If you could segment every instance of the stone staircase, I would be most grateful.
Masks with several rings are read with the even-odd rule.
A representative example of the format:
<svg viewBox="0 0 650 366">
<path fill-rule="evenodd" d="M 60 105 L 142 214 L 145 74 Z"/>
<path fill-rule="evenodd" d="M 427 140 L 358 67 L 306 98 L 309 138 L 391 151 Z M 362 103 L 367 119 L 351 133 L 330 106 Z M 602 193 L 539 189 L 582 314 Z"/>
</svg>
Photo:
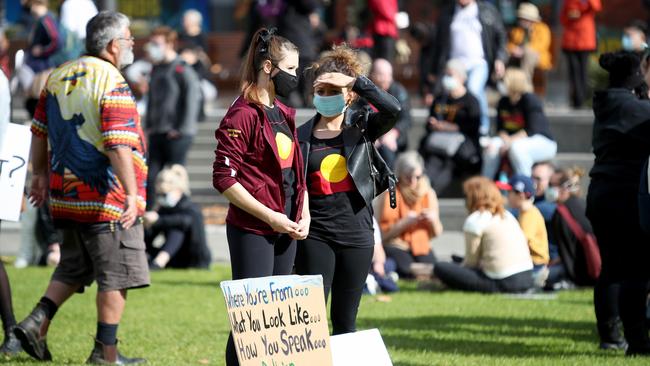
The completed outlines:
<svg viewBox="0 0 650 366">
<path fill-rule="evenodd" d="M 561 167 L 580 166 L 588 172 L 593 163 L 593 156 L 590 152 L 593 117 L 592 111 L 583 111 L 555 110 L 548 113 L 551 129 L 558 143 L 558 154 L 554 162 Z M 211 178 L 215 144 L 214 131 L 226 111 L 223 109 L 214 109 L 209 115 L 208 121 L 201 124 L 193 145 L 188 157 L 187 168 L 190 175 L 193 199 L 198 203 L 205 205 L 224 204 L 225 200 L 212 186 Z M 450 198 L 443 198 L 440 203 L 440 209 L 443 223 L 448 230 L 460 230 L 466 213 L 462 199 Z M 409 132 L 409 148 L 415 148 L 424 132 L 425 122 L 428 116 L 428 111 L 424 109 L 412 109 L 413 124 Z M 297 112 L 296 119 L 299 125 L 313 116 L 313 110 L 300 108 Z M 588 184 L 585 178 L 584 187 Z"/>
<path fill-rule="evenodd" d="M 205 226 L 214 261 L 227 262 L 229 259 L 224 226 L 213 224 L 222 221 L 227 201 L 212 186 L 211 178 L 215 144 L 214 132 L 227 109 L 219 108 L 208 111 L 207 121 L 200 124 L 198 133 L 188 156 L 187 167 L 190 177 L 193 200 L 206 208 L 208 225 Z M 556 109 L 548 111 L 551 129 L 558 143 L 558 154 L 555 161 L 560 167 L 579 166 L 588 171 L 593 163 L 593 156 L 590 152 L 593 118 L 592 111 L 576 111 Z M 466 214 L 463 198 L 442 198 L 440 202 L 440 211 L 445 233 L 439 238 L 433 240 L 432 245 L 438 257 L 444 259 L 453 253 L 462 253 L 465 248 L 461 231 Z M 17 255 L 21 227 L 20 223 L 2 222 L 2 230 L 0 255 Z M 428 111 L 424 109 L 412 109 L 413 125 L 409 132 L 409 148 L 415 148 L 424 132 L 425 122 L 428 116 Z M 300 124 L 312 117 L 314 111 L 309 109 L 299 109 L 295 120 Z M 26 111 L 19 109 L 13 111 L 13 121 L 26 121 Z M 583 184 L 586 189 L 588 183 L 586 179 Z"/>
</svg>

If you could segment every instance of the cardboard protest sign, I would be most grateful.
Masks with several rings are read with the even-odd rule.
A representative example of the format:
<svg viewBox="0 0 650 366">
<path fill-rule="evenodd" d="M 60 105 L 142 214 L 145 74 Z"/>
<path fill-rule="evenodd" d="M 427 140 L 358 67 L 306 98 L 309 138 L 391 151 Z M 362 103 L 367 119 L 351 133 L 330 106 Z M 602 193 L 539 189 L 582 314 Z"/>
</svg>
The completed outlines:
<svg viewBox="0 0 650 366">
<path fill-rule="evenodd" d="M 0 159 L 0 220 L 18 221 L 19 219 L 23 196 L 28 164 L 31 140 L 30 127 L 9 123 L 3 136 L 0 136 L 3 140 L 1 144 Z"/>
<path fill-rule="evenodd" d="M 390 357 L 379 332 L 376 328 L 368 330 L 351 333 L 336 335 L 331 337 L 331 346 L 334 366 L 357 366 L 361 365 L 384 366 L 393 366 Z"/>
<path fill-rule="evenodd" d="M 220 284 L 225 300 L 240 366 L 332 366 L 329 333 L 324 298 L 322 276 L 291 276 L 275 276 L 232 281 L 225 281 Z"/>
</svg>

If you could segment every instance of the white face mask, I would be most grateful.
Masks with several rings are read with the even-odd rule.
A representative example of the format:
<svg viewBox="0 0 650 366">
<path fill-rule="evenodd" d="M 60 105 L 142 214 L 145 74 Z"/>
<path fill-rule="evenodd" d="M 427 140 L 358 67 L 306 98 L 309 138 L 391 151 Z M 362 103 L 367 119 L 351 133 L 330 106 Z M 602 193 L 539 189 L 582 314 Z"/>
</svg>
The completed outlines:
<svg viewBox="0 0 650 366">
<path fill-rule="evenodd" d="M 159 195 L 157 199 L 158 204 L 162 207 L 171 208 L 176 206 L 182 197 L 182 194 L 177 194 L 174 192 L 169 192 L 163 195 Z"/>
<path fill-rule="evenodd" d="M 145 49 L 149 57 L 153 63 L 159 63 L 163 61 L 165 56 L 163 47 L 157 43 L 149 42 L 145 47 Z"/>
<path fill-rule="evenodd" d="M 121 69 L 127 66 L 132 64 L 134 61 L 134 57 L 133 48 L 129 46 L 128 50 L 124 49 L 121 49 L 121 51 L 120 56 L 118 62 L 120 70 Z M 121 43 L 122 47 L 123 43 Z"/>
<path fill-rule="evenodd" d="M 444 89 L 448 92 L 450 92 L 458 88 L 459 84 L 457 80 L 453 77 L 448 75 L 445 75 L 442 80 L 442 85 Z"/>
<path fill-rule="evenodd" d="M 548 202 L 557 202 L 557 201 L 559 197 L 559 188 L 557 187 L 549 187 L 545 190 L 544 194 L 545 200 Z"/>
</svg>

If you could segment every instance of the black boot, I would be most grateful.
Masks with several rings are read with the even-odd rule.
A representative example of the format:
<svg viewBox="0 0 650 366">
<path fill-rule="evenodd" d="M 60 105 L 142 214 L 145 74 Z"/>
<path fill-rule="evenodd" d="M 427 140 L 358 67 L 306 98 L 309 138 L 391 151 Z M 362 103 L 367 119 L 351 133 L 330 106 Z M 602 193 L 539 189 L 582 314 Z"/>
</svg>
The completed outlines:
<svg viewBox="0 0 650 366">
<path fill-rule="evenodd" d="M 38 304 L 30 314 L 28 317 L 16 325 L 13 332 L 19 340 L 22 347 L 29 355 L 38 360 L 45 361 L 51 361 L 52 359 L 50 352 L 47 345 L 45 335 L 49 324 L 43 304 Z"/>
<path fill-rule="evenodd" d="M 619 318 L 617 318 L 612 320 L 598 324 L 598 330 L 601 342 L 599 347 L 604 350 L 623 350 L 627 349 L 627 343 L 621 333 L 621 322 Z"/>
<path fill-rule="evenodd" d="M 13 332 L 13 327 L 5 333 L 5 337 L 3 342 L 0 346 L 0 354 L 8 356 L 12 356 L 22 351 L 22 348 L 20 342 L 16 337 Z"/>
<path fill-rule="evenodd" d="M 105 345 L 95 339 L 95 344 L 93 349 L 86 363 L 89 364 L 114 364 L 118 365 L 135 364 L 144 363 L 147 361 L 142 358 L 128 358 L 120 354 L 117 349 L 117 345 Z"/>
<path fill-rule="evenodd" d="M 634 327 L 629 327 L 625 329 L 625 336 L 628 341 L 629 345 L 626 352 L 626 356 L 650 356 L 650 338 L 648 335 L 648 331 L 643 322 L 641 325 Z"/>
</svg>

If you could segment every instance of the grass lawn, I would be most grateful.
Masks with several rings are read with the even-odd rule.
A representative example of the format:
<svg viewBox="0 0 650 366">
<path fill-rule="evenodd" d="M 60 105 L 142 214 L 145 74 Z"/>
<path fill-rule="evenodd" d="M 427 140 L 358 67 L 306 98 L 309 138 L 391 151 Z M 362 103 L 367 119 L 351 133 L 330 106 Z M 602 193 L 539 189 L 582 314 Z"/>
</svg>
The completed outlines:
<svg viewBox="0 0 650 366">
<path fill-rule="evenodd" d="M 372 297 L 364 296 L 358 319 L 358 329 L 379 328 L 395 365 L 409 366 L 432 365 L 648 365 L 649 359 L 625 359 L 622 352 L 603 352 L 598 350 L 590 290 L 562 292 L 556 299 L 532 300 L 451 292 L 436 293 L 417 291 L 413 283 L 402 283 L 402 292 L 393 295 L 390 303 L 378 302 Z M 210 271 L 169 271 L 153 273 L 151 288 L 131 292 L 118 336 L 121 340 L 120 348 L 126 356 L 145 356 L 153 365 L 224 365 L 223 354 L 229 329 L 224 301 L 217 283 L 230 277 L 227 266 L 216 266 Z M 60 309 L 50 329 L 48 340 L 55 364 L 79 364 L 84 362 L 91 350 L 96 321 L 94 302 L 95 287 L 83 295 L 75 295 Z M 12 286 L 17 320 L 25 317 L 45 290 L 51 270 L 41 268 L 15 269 L 7 266 Z M 25 354 L 10 360 L 0 360 L 0 364 L 30 364 L 34 362 Z"/>
</svg>

